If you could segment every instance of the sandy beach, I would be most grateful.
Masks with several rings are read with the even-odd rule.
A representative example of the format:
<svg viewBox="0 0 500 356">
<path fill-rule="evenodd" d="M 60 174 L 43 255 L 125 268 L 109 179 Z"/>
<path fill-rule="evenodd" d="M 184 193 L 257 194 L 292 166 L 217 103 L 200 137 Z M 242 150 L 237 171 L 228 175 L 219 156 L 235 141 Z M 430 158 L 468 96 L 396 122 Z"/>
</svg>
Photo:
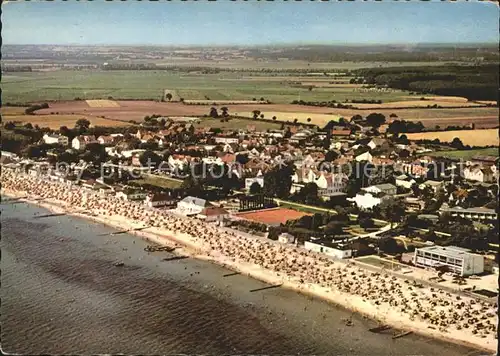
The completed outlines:
<svg viewBox="0 0 500 356">
<path fill-rule="evenodd" d="M 262 281 L 319 297 L 397 328 L 411 331 L 436 338 L 493 351 L 497 349 L 496 329 L 497 321 L 496 305 L 453 294 L 437 288 L 426 287 L 386 274 L 367 271 L 351 264 L 329 259 L 293 246 L 286 246 L 270 241 L 240 235 L 192 218 L 182 218 L 163 210 L 147 208 L 141 204 L 120 200 L 111 196 L 104 197 L 94 192 L 78 187 L 70 187 L 57 182 L 48 182 L 39 178 L 4 170 L 2 174 L 2 193 L 12 197 L 25 197 L 26 201 L 40 205 L 56 213 L 66 213 L 88 218 L 122 230 L 130 230 L 147 226 L 149 228 L 132 233 L 159 244 L 178 247 L 176 253 L 214 262 Z"/>
</svg>

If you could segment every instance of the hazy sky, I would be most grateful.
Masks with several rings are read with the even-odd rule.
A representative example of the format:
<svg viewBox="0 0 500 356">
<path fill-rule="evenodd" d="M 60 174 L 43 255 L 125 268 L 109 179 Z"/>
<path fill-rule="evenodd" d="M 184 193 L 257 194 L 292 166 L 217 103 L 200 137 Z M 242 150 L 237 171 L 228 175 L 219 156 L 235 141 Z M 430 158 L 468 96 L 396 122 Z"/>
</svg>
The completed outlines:
<svg viewBox="0 0 500 356">
<path fill-rule="evenodd" d="M 96 1 L 90 2 L 62 1 L 53 2 L 10 2 L 2 6 L 2 35 L 4 44 L 156 44 L 160 45 L 219 44 L 237 44 L 246 45 L 284 43 L 315 43 L 334 44 L 357 43 L 444 43 L 499 42 L 498 6 L 492 3 L 467 2 L 463 3 L 410 1 L 406 2 L 339 2 L 281 1 L 269 2 L 220 0 L 216 2 L 150 2 L 146 1 L 112 2 Z"/>
</svg>

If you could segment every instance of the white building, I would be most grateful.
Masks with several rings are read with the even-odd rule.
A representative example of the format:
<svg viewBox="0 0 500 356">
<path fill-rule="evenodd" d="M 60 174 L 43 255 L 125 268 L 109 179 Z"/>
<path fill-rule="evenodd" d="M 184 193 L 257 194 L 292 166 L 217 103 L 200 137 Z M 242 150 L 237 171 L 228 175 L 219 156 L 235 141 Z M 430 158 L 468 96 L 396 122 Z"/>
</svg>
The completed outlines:
<svg viewBox="0 0 500 356">
<path fill-rule="evenodd" d="M 395 185 L 409 189 L 411 189 L 411 187 L 417 182 L 412 178 L 408 177 L 408 176 L 404 174 L 395 177 Z"/>
<path fill-rule="evenodd" d="M 355 160 L 359 162 L 364 161 L 372 162 L 373 158 L 369 151 L 366 152 L 361 154 L 355 157 Z"/>
<path fill-rule="evenodd" d="M 151 208 L 167 207 L 171 206 L 175 204 L 175 200 L 171 195 L 167 194 L 161 194 L 158 193 L 154 194 L 149 194 L 145 199 L 145 205 Z"/>
<path fill-rule="evenodd" d="M 69 140 L 67 136 L 59 135 L 53 135 L 45 134 L 43 137 L 44 142 L 47 144 L 59 144 L 65 146 L 66 146 L 69 144 Z"/>
<path fill-rule="evenodd" d="M 230 214 L 228 211 L 220 207 L 210 206 L 208 207 L 203 209 L 202 212 L 197 215 L 197 217 L 204 220 L 208 222 L 212 222 L 216 221 L 219 222 L 223 222 L 224 220 L 229 218 Z"/>
<path fill-rule="evenodd" d="M 496 166 L 493 165 L 489 167 L 484 167 L 480 166 L 476 166 L 466 167 L 463 171 L 463 175 L 465 179 L 479 182 L 484 183 L 494 182 L 496 179 Z"/>
<path fill-rule="evenodd" d="M 289 244 L 293 243 L 295 241 L 295 237 L 292 235 L 288 233 L 282 233 L 278 236 L 278 240 L 280 243 Z"/>
<path fill-rule="evenodd" d="M 125 191 L 120 191 L 115 194 L 116 197 L 120 199 L 128 201 L 141 200 L 145 199 L 148 195 L 144 192 L 139 190 L 127 190 Z"/>
<path fill-rule="evenodd" d="M 427 180 L 419 186 L 420 189 L 424 189 L 428 187 L 431 188 L 434 193 L 436 193 L 444 187 L 444 182 L 440 181 Z"/>
<path fill-rule="evenodd" d="M 498 215 L 494 209 L 490 209 L 482 207 L 469 208 L 465 209 L 460 207 L 456 207 L 450 208 L 443 207 L 438 211 L 441 213 L 449 213 L 453 217 L 460 217 L 472 220 L 481 222 L 494 221 L 498 220 Z"/>
<path fill-rule="evenodd" d="M 246 178 L 245 179 L 245 188 L 248 192 L 249 191 L 251 186 L 255 183 L 258 183 L 262 189 L 264 186 L 264 177 L 262 176 L 256 176 L 258 177 Z"/>
<path fill-rule="evenodd" d="M 320 253 L 323 253 L 329 256 L 339 259 L 344 259 L 352 257 L 352 249 L 348 248 L 345 244 L 338 244 L 323 242 L 316 242 L 306 241 L 304 245 L 305 249 Z"/>
<path fill-rule="evenodd" d="M 481 255 L 470 253 L 468 249 L 452 246 L 445 247 L 439 246 L 428 246 L 430 247 L 419 248 L 415 250 L 414 261 L 413 261 L 416 266 L 423 267 L 435 267 L 447 266 L 452 271 L 462 276 L 476 275 L 484 272 L 484 257 Z"/>
<path fill-rule="evenodd" d="M 397 187 L 391 184 L 387 183 L 385 184 L 381 184 L 370 186 L 362 189 L 364 190 L 364 191 L 372 193 L 381 193 L 389 195 L 395 195 L 397 192 Z"/>
<path fill-rule="evenodd" d="M 76 136 L 72 141 L 72 148 L 76 149 L 77 150 L 84 150 L 87 145 L 91 143 L 97 143 L 95 136 L 91 135 L 79 135 L 81 136 Z"/>
<path fill-rule="evenodd" d="M 183 199 L 177 203 L 176 211 L 181 214 L 186 216 L 191 215 L 196 215 L 201 213 L 206 207 L 210 207 L 212 205 L 207 201 L 196 197 L 188 196 Z"/>
<path fill-rule="evenodd" d="M 318 195 L 322 197 L 329 197 L 338 193 L 343 193 L 347 187 L 348 177 L 346 174 L 342 173 L 337 174 L 329 173 L 322 172 L 317 178 L 315 182 L 318 187 Z"/>
<path fill-rule="evenodd" d="M 234 144 L 239 142 L 239 138 L 237 137 L 232 137 L 218 136 L 216 137 L 215 138 L 215 142 L 219 144 Z"/>
</svg>

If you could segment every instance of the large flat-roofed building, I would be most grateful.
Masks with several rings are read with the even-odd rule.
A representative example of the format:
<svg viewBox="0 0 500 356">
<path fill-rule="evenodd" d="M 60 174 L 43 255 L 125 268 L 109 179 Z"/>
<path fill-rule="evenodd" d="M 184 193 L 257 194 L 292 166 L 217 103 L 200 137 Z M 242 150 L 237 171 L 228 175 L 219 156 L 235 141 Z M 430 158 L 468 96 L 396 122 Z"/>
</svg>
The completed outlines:
<svg viewBox="0 0 500 356">
<path fill-rule="evenodd" d="M 457 216 L 475 221 L 495 221 L 498 219 L 498 215 L 494 209 L 490 209 L 482 207 L 470 208 L 465 209 L 458 207 L 452 208 L 442 208 L 438 211 L 441 213 L 449 213 L 453 217 L 457 217 Z"/>
<path fill-rule="evenodd" d="M 440 246 L 430 246 L 428 247 L 419 248 L 415 250 L 414 261 L 413 261 L 416 266 L 423 267 L 435 267 L 448 266 L 452 272 L 459 274 L 461 276 L 467 276 L 476 274 L 480 274 L 484 272 L 484 258 L 482 255 L 471 253 L 470 250 L 453 246 L 444 247 Z"/>
</svg>

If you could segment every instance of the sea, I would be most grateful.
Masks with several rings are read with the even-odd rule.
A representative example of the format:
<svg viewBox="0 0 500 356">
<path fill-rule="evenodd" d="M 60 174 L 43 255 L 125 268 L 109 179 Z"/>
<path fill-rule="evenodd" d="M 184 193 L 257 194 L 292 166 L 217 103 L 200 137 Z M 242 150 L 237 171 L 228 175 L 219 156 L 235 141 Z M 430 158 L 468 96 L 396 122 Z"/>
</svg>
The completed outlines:
<svg viewBox="0 0 500 356">
<path fill-rule="evenodd" d="M 368 331 L 378 323 L 328 303 L 280 287 L 251 292 L 267 284 L 210 263 L 165 252 L 148 253 L 144 249 L 149 243 L 137 236 L 125 234 L 109 235 L 117 231 L 102 224 L 71 216 L 43 217 L 51 212 L 43 208 L 25 203 L 3 201 L 1 205 L 1 348 L 4 353 L 31 354 L 120 354 L 289 355 L 481 355 L 477 350 L 413 334 L 392 340 L 393 330 L 378 334 Z M 352 319 L 352 326 L 345 325 L 348 318 Z"/>
</svg>

